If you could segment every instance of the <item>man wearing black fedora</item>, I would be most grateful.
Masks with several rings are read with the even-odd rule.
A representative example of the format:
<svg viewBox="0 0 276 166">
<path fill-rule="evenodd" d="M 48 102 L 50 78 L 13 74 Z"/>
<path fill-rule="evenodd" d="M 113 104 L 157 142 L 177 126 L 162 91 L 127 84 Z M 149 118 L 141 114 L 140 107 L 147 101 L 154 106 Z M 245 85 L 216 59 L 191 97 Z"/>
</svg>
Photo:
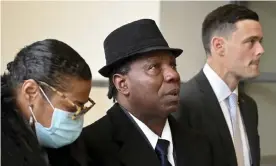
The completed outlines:
<svg viewBox="0 0 276 166">
<path fill-rule="evenodd" d="M 106 65 L 99 70 L 99 74 L 109 78 L 110 87 L 109 88 L 108 97 L 114 100 L 115 104 L 108 110 L 105 116 L 89 126 L 85 127 L 80 138 L 84 141 L 87 155 L 91 157 L 98 165 L 111 166 L 206 166 L 212 166 L 212 155 L 208 140 L 204 138 L 201 134 L 188 130 L 180 128 L 175 120 L 170 114 L 177 110 L 179 99 L 180 77 L 176 69 L 176 58 L 182 53 L 182 49 L 170 48 L 154 21 L 149 19 L 141 19 L 127 24 L 115 30 L 108 35 L 104 42 Z"/>
</svg>

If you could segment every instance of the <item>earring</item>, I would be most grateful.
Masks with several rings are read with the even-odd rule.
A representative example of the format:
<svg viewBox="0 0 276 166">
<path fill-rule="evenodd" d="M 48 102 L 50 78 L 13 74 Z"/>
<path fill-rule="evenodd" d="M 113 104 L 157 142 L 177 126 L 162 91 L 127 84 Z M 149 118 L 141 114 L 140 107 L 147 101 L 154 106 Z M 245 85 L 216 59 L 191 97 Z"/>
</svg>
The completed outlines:
<svg viewBox="0 0 276 166">
<path fill-rule="evenodd" d="M 29 125 L 33 125 L 34 121 L 32 116 L 30 116 L 29 123 Z"/>
<path fill-rule="evenodd" d="M 30 119 L 29 120 L 29 124 L 32 125 L 33 125 L 35 119 L 36 122 L 36 119 L 34 115 L 32 107 L 33 107 L 33 105 L 29 105 L 29 109 L 31 113 Z"/>
</svg>

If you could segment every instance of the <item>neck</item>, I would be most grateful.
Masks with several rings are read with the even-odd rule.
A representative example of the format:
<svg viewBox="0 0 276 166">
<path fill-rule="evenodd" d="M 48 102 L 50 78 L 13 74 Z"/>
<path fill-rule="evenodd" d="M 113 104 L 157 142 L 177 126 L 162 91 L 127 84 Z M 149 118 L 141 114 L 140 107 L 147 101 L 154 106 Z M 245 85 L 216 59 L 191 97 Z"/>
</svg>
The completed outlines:
<svg viewBox="0 0 276 166">
<path fill-rule="evenodd" d="M 238 78 L 223 65 L 224 64 L 214 63 L 214 62 L 211 56 L 207 59 L 207 63 L 218 75 L 227 85 L 230 89 L 232 91 L 234 91 L 238 85 L 238 84 L 240 80 L 239 78 Z"/>
<path fill-rule="evenodd" d="M 118 101 L 118 103 L 134 116 L 142 122 L 150 129 L 156 134 L 161 137 L 167 118 L 159 117 L 158 117 L 155 115 L 150 115 L 141 113 L 141 109 L 142 110 L 146 110 L 142 108 L 139 108 L 140 110 L 135 109 L 135 108 L 130 106 L 127 102 Z M 145 112 L 151 112 L 149 111 L 142 111 Z"/>
<path fill-rule="evenodd" d="M 160 137 L 161 137 L 165 124 L 167 119 L 161 118 L 143 118 L 142 116 L 138 117 L 135 114 L 134 116 L 136 117 L 152 130 L 154 133 Z"/>
</svg>

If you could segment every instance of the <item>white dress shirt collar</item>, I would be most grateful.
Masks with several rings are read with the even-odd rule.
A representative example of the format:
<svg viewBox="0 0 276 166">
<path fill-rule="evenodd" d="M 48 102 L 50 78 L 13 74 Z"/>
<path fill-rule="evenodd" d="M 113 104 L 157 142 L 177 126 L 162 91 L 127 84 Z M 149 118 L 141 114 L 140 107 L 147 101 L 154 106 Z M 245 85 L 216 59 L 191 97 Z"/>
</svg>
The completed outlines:
<svg viewBox="0 0 276 166">
<path fill-rule="evenodd" d="M 161 136 L 160 138 L 158 135 L 157 135 L 142 122 L 130 113 L 129 113 L 134 120 L 143 132 L 149 141 L 151 145 L 153 148 L 154 149 L 155 149 L 158 139 L 164 139 L 170 142 L 170 145 L 172 145 L 172 139 L 170 126 L 168 121 L 167 119 Z"/>
<path fill-rule="evenodd" d="M 231 95 L 231 93 L 232 93 L 230 89 L 227 85 L 218 75 L 210 66 L 206 63 L 203 69 L 203 71 L 209 82 L 219 102 L 221 102 L 228 98 L 227 97 Z M 235 93 L 238 97 L 238 88 L 237 88 L 232 92 Z"/>
<path fill-rule="evenodd" d="M 148 140 L 150 143 L 153 149 L 155 149 L 156 145 L 157 145 L 158 139 L 164 139 L 170 142 L 168 149 L 168 161 L 172 164 L 170 165 L 175 166 L 174 155 L 173 156 L 174 151 L 173 142 L 172 138 L 170 125 L 167 119 L 161 135 L 161 137 L 160 137 L 157 135 L 142 122 L 130 113 L 128 112 L 130 115 L 134 120 L 140 128 L 145 135 Z"/>
</svg>

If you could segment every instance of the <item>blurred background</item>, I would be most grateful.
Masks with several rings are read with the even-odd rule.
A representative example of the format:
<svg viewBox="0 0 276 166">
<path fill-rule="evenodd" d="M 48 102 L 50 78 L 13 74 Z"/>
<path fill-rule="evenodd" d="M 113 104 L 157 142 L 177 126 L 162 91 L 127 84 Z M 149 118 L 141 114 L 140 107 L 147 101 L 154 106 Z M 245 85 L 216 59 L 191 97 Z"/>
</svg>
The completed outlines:
<svg viewBox="0 0 276 166">
<path fill-rule="evenodd" d="M 107 97 L 107 80 L 99 75 L 98 71 L 105 63 L 103 45 L 103 41 L 108 34 L 117 27 L 132 21 L 143 18 L 150 18 L 155 20 L 171 47 L 178 47 L 184 50 L 183 55 L 177 59 L 178 68 L 182 82 L 186 81 L 196 74 L 203 66 L 205 62 L 205 54 L 201 40 L 201 24 L 206 14 L 219 6 L 231 2 L 229 1 L 215 1 L 211 2 L 205 1 L 162 1 L 157 0 L 153 1 L 85 1 L 81 2 L 73 1 L 17 1 L 1 1 L 1 74 L 5 71 L 7 63 L 12 60 L 18 51 L 25 46 L 30 44 L 36 41 L 48 38 L 54 38 L 63 41 L 71 46 L 81 54 L 90 66 L 93 76 L 93 86 L 91 92 L 91 97 L 95 100 L 96 104 L 94 108 L 85 115 L 85 126 L 90 124 L 105 115 L 106 110 L 113 104 Z M 249 1 L 243 4 L 254 10 L 259 14 L 264 33 L 264 43 L 265 53 L 261 60 L 261 76 L 256 79 L 246 81 L 241 84 L 242 88 L 252 97 L 256 100 L 259 110 L 259 129 L 261 140 L 261 145 L 262 161 L 263 165 L 272 164 L 272 160 L 276 161 L 276 79 L 275 75 L 276 71 L 276 32 L 276 2 L 272 1 L 268 2 Z"/>
</svg>

